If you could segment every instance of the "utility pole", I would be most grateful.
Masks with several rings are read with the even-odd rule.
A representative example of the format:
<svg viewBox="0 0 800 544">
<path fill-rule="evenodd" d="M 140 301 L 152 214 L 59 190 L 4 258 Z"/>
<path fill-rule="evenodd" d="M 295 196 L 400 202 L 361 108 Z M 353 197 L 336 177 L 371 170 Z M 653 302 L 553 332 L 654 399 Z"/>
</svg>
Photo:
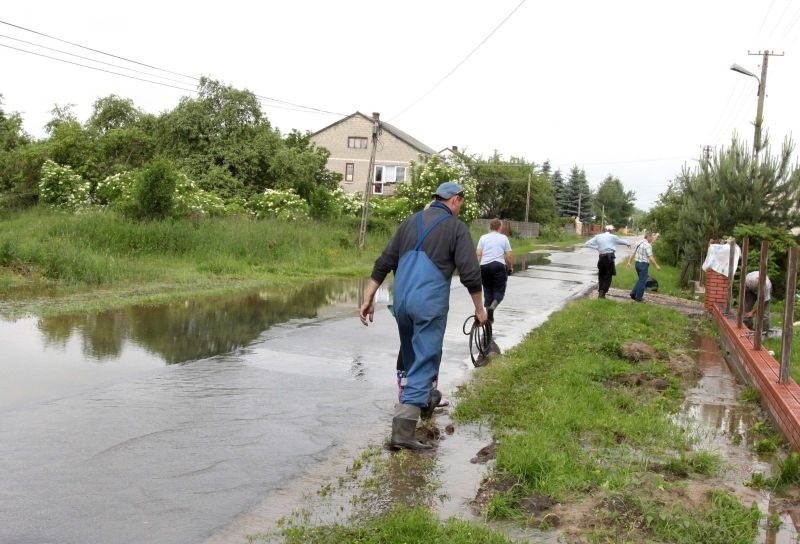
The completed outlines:
<svg viewBox="0 0 800 544">
<path fill-rule="evenodd" d="M 767 50 L 754 53 L 748 51 L 748 55 L 762 55 L 761 78 L 759 78 L 757 111 L 754 129 L 754 158 L 757 158 L 761 148 L 761 139 L 763 119 L 763 110 L 766 86 L 769 56 L 783 56 L 784 53 L 777 54 Z"/>
<path fill-rule="evenodd" d="M 529 218 L 530 193 L 531 187 L 531 174 L 530 171 L 528 175 L 527 186 L 526 206 L 525 211 L 525 223 L 527 223 Z"/>
<path fill-rule="evenodd" d="M 371 195 L 373 190 L 374 178 L 374 166 L 377 147 L 378 136 L 380 133 L 380 126 L 379 113 L 373 111 L 372 146 L 369 164 L 368 168 L 367 183 L 364 194 L 364 199 L 358 244 L 359 249 L 363 249 L 364 246 L 369 214 L 369 204 Z"/>
</svg>

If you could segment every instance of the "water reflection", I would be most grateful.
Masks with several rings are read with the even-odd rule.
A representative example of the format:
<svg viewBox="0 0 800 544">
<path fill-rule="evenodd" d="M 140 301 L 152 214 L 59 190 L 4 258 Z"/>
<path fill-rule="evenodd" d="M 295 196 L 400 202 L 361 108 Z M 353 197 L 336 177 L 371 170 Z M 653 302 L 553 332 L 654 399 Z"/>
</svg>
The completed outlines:
<svg viewBox="0 0 800 544">
<path fill-rule="evenodd" d="M 52 348 L 63 348 L 75 334 L 81 338 L 83 352 L 86 357 L 99 361 L 119 358 L 127 342 L 132 342 L 170 364 L 203 358 L 233 351 L 250 343 L 263 331 L 276 324 L 296 319 L 320 318 L 320 313 L 354 311 L 361 299 L 365 283 L 360 280 L 333 280 L 311 283 L 299 289 L 286 292 L 262 291 L 186 300 L 160 306 L 139 306 L 87 315 L 73 315 L 41 318 L 38 323 L 45 346 Z"/>
<path fill-rule="evenodd" d="M 550 264 L 550 253 L 543 252 L 541 253 L 529 253 L 519 256 L 515 256 L 513 268 L 514 272 L 517 272 L 527 270 L 530 266 L 545 265 Z"/>
<path fill-rule="evenodd" d="M 760 436 L 753 430 L 757 421 L 765 417 L 759 406 L 753 403 L 742 403 L 739 399 L 741 387 L 725 362 L 715 339 L 708 336 L 701 336 L 697 338 L 698 356 L 697 361 L 702 371 L 702 377 L 694 387 L 689 388 L 682 408 L 675 417 L 675 421 L 686 428 L 697 442 L 697 449 L 717 453 L 725 464 L 725 469 L 719 477 L 724 485 L 742 499 L 746 506 L 755 501 L 764 515 L 756 542 L 782 544 L 798 542 L 798 532 L 790 513 L 777 512 L 772 493 L 751 488 L 746 485 L 753 474 L 760 473 L 769 476 L 777 472 L 776 459 L 772 456 L 758 454 L 754 447 Z M 765 518 L 769 514 L 776 514 L 780 520 L 779 524 L 773 525 Z"/>
</svg>

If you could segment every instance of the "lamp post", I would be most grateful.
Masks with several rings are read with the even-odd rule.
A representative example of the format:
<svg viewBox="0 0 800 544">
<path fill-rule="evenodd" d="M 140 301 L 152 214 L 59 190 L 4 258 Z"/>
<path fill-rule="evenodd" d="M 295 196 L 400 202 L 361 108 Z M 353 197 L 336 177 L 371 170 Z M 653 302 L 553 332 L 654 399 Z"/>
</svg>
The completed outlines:
<svg viewBox="0 0 800 544">
<path fill-rule="evenodd" d="M 756 158 L 761 146 L 761 131 L 763 116 L 763 109 L 765 92 L 768 55 L 765 54 L 762 65 L 761 79 L 752 72 L 737 64 L 731 64 L 730 70 L 755 78 L 758 82 L 758 96 L 757 111 L 755 123 L 754 144 L 753 154 Z"/>
</svg>

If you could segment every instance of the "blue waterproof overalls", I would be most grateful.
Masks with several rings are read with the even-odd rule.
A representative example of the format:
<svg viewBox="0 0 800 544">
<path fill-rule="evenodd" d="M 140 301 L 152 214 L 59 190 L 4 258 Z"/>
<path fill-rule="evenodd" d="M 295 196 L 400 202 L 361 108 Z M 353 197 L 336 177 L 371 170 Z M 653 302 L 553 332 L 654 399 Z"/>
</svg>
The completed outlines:
<svg viewBox="0 0 800 544">
<path fill-rule="evenodd" d="M 422 249 L 422 244 L 427 235 L 438 225 L 453 216 L 448 215 L 438 218 L 423 232 L 423 213 L 417 215 L 417 244 L 400 258 L 395 274 L 393 297 L 395 317 L 397 322 L 401 343 L 401 351 L 407 382 L 402 391 L 400 402 L 425 408 L 428 404 L 432 381 L 438 373 L 449 305 L 450 281 Z"/>
</svg>

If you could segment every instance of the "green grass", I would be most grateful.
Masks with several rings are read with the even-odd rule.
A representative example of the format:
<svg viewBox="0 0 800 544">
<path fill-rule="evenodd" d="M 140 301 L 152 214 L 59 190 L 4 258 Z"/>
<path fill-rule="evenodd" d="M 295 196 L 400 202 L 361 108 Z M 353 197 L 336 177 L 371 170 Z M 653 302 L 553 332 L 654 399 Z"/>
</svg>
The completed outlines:
<svg viewBox="0 0 800 544">
<path fill-rule="evenodd" d="M 423 544 L 436 543 L 459 544 L 511 544 L 511 541 L 483 526 L 455 519 L 441 522 L 427 510 L 422 508 L 398 508 L 388 514 L 374 518 L 362 524 L 311 527 L 304 525 L 293 525 L 285 527 L 282 532 L 284 544 Z M 257 536 L 250 538 L 250 542 L 261 542 L 267 537 Z"/>
<path fill-rule="evenodd" d="M 652 531 L 666 542 L 745 542 L 729 535 L 750 534 L 756 529 L 750 509 L 728 507 L 724 500 L 708 497 L 710 513 L 702 514 L 692 508 L 681 509 L 678 503 L 665 520 L 650 519 L 656 509 L 653 497 L 660 494 L 665 485 L 657 472 L 701 477 L 719 471 L 720 460 L 708 452 L 692 452 L 689 437 L 669 419 L 681 400 L 683 387 L 660 360 L 632 363 L 619 358 L 620 347 L 629 341 L 644 341 L 663 353 L 688 345 L 692 323 L 684 316 L 672 310 L 652 305 L 617 304 L 602 300 L 584 299 L 551 316 L 547 323 L 531 333 L 521 345 L 483 369 L 459 393 L 455 417 L 464 421 L 488 421 L 498 444 L 495 477 L 518 482 L 510 489 L 495 496 L 488 515 L 516 519 L 526 517 L 520 509 L 525 497 L 540 493 L 560 502 L 579 501 L 583 497 L 606 497 L 610 505 L 616 497 L 626 497 L 624 515 L 610 506 L 607 523 L 592 532 L 597 542 L 639 542 Z M 625 385 L 624 376 L 635 373 L 650 378 L 661 378 L 671 384 L 665 391 Z M 719 524 L 720 539 L 704 540 L 712 524 Z M 715 499 L 726 507 L 714 510 Z"/>
<path fill-rule="evenodd" d="M 679 287 L 680 270 L 674 267 L 661 264 L 661 270 L 657 270 L 651 263 L 649 270 L 649 275 L 657 280 L 659 286 L 658 293 L 681 298 L 692 298 L 692 294 L 686 289 Z M 624 262 L 617 264 L 617 275 L 612 278 L 612 287 L 629 290 L 633 288 L 637 281 L 638 277 L 634 266 L 627 268 Z"/>
<path fill-rule="evenodd" d="M 305 280 L 338 277 L 366 276 L 391 233 L 386 228 L 368 232 L 364 251 L 357 247 L 359 223 L 355 219 L 323 224 L 312 220 L 292 222 L 272 220 L 253 221 L 245 217 L 229 217 L 220 219 L 138 222 L 127 220 L 111 212 L 89 212 L 82 214 L 66 214 L 40 209 L 6 215 L 0 225 L 0 292 L 6 300 L 37 299 L 36 293 L 47 293 L 50 312 L 86 311 L 125 304 L 165 300 L 191 292 L 218 292 L 261 285 L 276 287 L 298 284 Z M 39 311 L 41 304 L 33 303 L 27 309 Z"/>
</svg>

